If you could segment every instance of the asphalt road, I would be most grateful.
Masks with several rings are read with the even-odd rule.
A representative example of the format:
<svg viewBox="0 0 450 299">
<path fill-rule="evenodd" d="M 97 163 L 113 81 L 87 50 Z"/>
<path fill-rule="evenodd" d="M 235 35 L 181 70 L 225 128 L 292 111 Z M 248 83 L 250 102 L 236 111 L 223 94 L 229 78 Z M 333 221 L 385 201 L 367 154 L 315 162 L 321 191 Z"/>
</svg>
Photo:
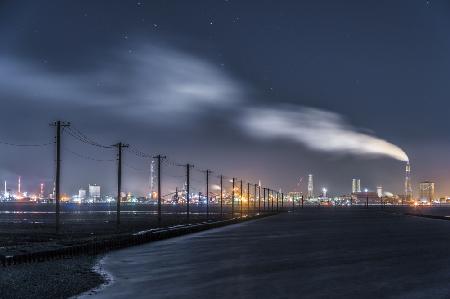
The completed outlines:
<svg viewBox="0 0 450 299">
<path fill-rule="evenodd" d="M 393 298 L 450 298 L 450 221 L 437 220 L 389 214 L 375 209 L 309 208 L 295 213 L 288 213 L 263 219 L 113 252 L 107 255 L 102 262 L 103 268 L 113 276 L 113 283 L 88 298 Z"/>
</svg>

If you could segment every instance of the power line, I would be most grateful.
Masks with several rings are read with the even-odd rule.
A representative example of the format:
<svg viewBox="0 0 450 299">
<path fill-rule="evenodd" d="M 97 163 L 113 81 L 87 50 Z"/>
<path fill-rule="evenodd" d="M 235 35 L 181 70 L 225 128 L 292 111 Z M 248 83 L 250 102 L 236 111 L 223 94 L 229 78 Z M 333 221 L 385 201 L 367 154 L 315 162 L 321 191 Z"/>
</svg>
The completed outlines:
<svg viewBox="0 0 450 299">
<path fill-rule="evenodd" d="M 80 158 L 92 161 L 103 162 L 111 162 L 117 160 L 115 159 L 99 159 L 91 157 L 86 155 L 80 154 L 69 149 L 65 147 L 63 147 L 64 151 L 66 151 Z"/>
<path fill-rule="evenodd" d="M 185 167 L 185 165 L 180 163 L 178 163 L 167 158 L 162 161 L 162 162 L 166 164 L 167 165 L 175 167 Z"/>
<path fill-rule="evenodd" d="M 131 146 L 127 149 L 130 151 L 134 154 L 139 157 L 146 158 L 153 158 L 153 155 L 142 151 L 137 148 L 133 146 Z"/>
<path fill-rule="evenodd" d="M 96 141 L 91 138 L 90 138 L 85 134 L 83 133 L 75 127 L 72 127 L 72 126 L 68 128 L 71 132 L 75 132 L 76 133 L 84 139 L 90 144 L 94 146 L 100 147 L 103 148 L 113 148 L 113 146 L 110 146 L 104 145 Z"/>
<path fill-rule="evenodd" d="M 20 144 L 12 143 L 8 142 L 0 141 L 0 144 L 11 146 L 22 147 L 37 147 L 46 146 L 50 145 L 55 144 L 55 141 L 41 144 Z"/>
<path fill-rule="evenodd" d="M 150 169 L 145 169 L 136 167 L 124 162 L 123 161 L 124 166 L 128 168 L 132 169 L 139 172 L 144 172 L 146 173 L 150 171 Z"/>
<path fill-rule="evenodd" d="M 114 148 L 111 146 L 107 146 L 99 143 L 88 137 L 80 131 L 75 128 L 70 127 L 66 127 L 63 131 L 72 137 L 78 140 L 79 141 L 89 145 L 101 148 L 110 149 Z"/>
</svg>

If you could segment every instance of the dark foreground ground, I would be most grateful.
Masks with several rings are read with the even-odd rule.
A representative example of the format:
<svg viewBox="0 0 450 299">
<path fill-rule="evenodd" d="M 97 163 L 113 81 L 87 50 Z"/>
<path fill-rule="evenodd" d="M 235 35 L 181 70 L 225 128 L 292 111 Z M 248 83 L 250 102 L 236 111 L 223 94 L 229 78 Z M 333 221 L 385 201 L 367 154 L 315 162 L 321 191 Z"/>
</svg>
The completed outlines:
<svg viewBox="0 0 450 299">
<path fill-rule="evenodd" d="M 116 224 L 116 204 L 72 204 L 66 203 L 61 205 L 61 223 L 59 233 L 56 233 L 55 224 L 55 207 L 51 204 L 21 203 L 0 203 L 0 256 L 8 256 L 56 249 L 68 246 L 91 243 L 96 240 L 111 239 L 123 234 L 128 234 L 150 229 L 175 225 L 186 224 L 186 206 L 162 205 L 162 221 L 158 224 L 157 206 L 152 204 L 122 204 L 121 224 L 118 228 Z M 190 223 L 197 223 L 207 221 L 222 220 L 232 218 L 230 205 L 224 205 L 222 215 L 220 211 L 220 206 L 215 204 L 210 206 L 208 218 L 206 214 L 206 205 L 192 204 L 190 208 Z M 249 209 L 248 214 L 253 216 L 257 210 Z M 240 209 L 235 209 L 235 216 L 240 216 Z M 247 209 L 243 209 L 243 214 L 247 215 Z"/>
<path fill-rule="evenodd" d="M 450 221 L 429 219 L 389 213 L 373 209 L 319 208 L 284 214 L 254 221 L 113 252 L 107 255 L 102 263 L 102 267 L 113 275 L 113 284 L 87 298 L 446 298 L 450 297 Z"/>
<path fill-rule="evenodd" d="M 157 206 L 152 204 L 131 204 L 123 203 L 121 209 L 121 225 L 118 229 L 116 222 L 116 204 L 70 204 L 66 203 L 61 205 L 61 222 L 59 234 L 55 234 L 55 206 L 51 204 L 21 203 L 0 203 L 0 255 L 2 247 L 15 246 L 28 247 L 40 243 L 51 242 L 70 243 L 81 239 L 101 237 L 107 237 L 119 233 L 135 232 L 146 229 L 186 223 L 186 206 L 182 205 L 177 206 L 163 205 L 162 210 L 162 222 L 158 224 L 157 211 Z M 209 218 L 206 217 L 206 205 L 190 205 L 191 213 L 190 218 L 191 222 L 200 222 L 208 219 L 213 220 L 218 219 L 231 218 L 230 208 L 227 204 L 223 209 L 223 217 L 221 217 L 219 205 L 211 205 Z M 252 209 L 249 214 L 254 214 Z"/>
<path fill-rule="evenodd" d="M 4 268 L 0 268 L 0 298 L 16 299 L 33 298 L 37 299 L 52 298 L 67 298 L 83 292 L 95 287 L 104 282 L 104 278 L 99 274 L 93 271 L 92 268 L 97 261 L 96 257 L 83 256 L 74 258 L 58 260 L 33 264 L 25 264 Z"/>
</svg>

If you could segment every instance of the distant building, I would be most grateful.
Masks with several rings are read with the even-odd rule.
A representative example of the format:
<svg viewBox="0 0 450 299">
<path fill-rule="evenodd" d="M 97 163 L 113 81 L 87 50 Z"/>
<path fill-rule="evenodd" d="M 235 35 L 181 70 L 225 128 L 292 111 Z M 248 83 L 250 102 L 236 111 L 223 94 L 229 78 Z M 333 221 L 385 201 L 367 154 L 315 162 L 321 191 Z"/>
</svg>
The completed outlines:
<svg viewBox="0 0 450 299">
<path fill-rule="evenodd" d="M 78 196 L 78 200 L 79 198 L 80 202 L 82 202 L 86 200 L 86 190 L 82 189 L 79 189 Z"/>
<path fill-rule="evenodd" d="M 308 190 L 307 197 L 309 198 L 313 198 L 314 196 L 314 189 L 313 180 L 313 176 L 314 175 L 310 174 L 308 176 Z"/>
<path fill-rule="evenodd" d="M 359 179 L 352 179 L 352 190 L 351 194 L 354 194 L 361 193 L 361 180 Z"/>
<path fill-rule="evenodd" d="M 101 190 L 99 185 L 93 184 L 95 185 L 89 185 L 89 197 L 93 202 L 98 201 L 100 200 L 101 196 Z"/>
<path fill-rule="evenodd" d="M 419 185 L 419 199 L 422 201 L 428 202 L 432 202 L 435 196 L 435 186 L 434 182 L 424 181 L 426 182 L 421 182 Z"/>
<path fill-rule="evenodd" d="M 289 192 L 288 195 L 289 198 L 294 201 L 297 202 L 301 201 L 302 193 L 300 192 Z"/>
<path fill-rule="evenodd" d="M 377 194 L 379 198 L 380 196 L 380 199 L 383 195 L 383 190 L 382 186 L 377 186 Z"/>
<path fill-rule="evenodd" d="M 361 192 L 361 180 L 359 179 L 352 179 L 352 193 L 356 193 Z"/>
<path fill-rule="evenodd" d="M 380 204 L 380 197 L 379 197 L 377 192 L 373 192 L 369 191 L 367 192 L 358 192 L 353 195 L 354 203 L 359 204 L 364 204 L 368 201 L 369 204 Z"/>
</svg>

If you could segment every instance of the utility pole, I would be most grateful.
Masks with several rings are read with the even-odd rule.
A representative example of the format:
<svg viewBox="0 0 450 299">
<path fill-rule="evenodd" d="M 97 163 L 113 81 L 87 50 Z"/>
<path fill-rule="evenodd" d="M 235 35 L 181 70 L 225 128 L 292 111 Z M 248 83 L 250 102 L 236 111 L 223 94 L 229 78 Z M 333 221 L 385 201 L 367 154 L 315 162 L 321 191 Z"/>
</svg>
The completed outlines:
<svg viewBox="0 0 450 299">
<path fill-rule="evenodd" d="M 223 175 L 221 175 L 220 178 L 220 215 L 222 219 L 223 216 Z"/>
<path fill-rule="evenodd" d="M 158 214 L 158 225 L 161 225 L 162 220 L 161 213 L 161 171 L 161 160 L 166 158 L 166 156 L 161 156 L 160 154 L 154 157 L 152 157 L 157 159 L 157 164 L 158 170 L 157 174 L 158 178 L 158 206 L 157 210 Z"/>
<path fill-rule="evenodd" d="M 263 209 L 265 212 L 266 208 L 266 188 L 263 187 Z"/>
<path fill-rule="evenodd" d="M 303 210 L 304 204 L 304 197 L 302 194 L 301 199 L 301 207 Z"/>
<path fill-rule="evenodd" d="M 232 205 L 232 210 L 231 215 L 232 213 L 232 218 L 234 218 L 234 205 L 235 189 L 235 179 L 233 176 L 232 181 L 232 197 L 231 201 Z"/>
<path fill-rule="evenodd" d="M 209 174 L 213 172 L 209 169 L 205 171 L 206 173 L 206 200 L 207 198 L 206 205 L 206 211 L 207 219 L 209 219 Z"/>
<path fill-rule="evenodd" d="M 270 190 L 271 194 L 271 210 L 273 213 L 274 209 L 274 199 L 273 190 Z"/>
<path fill-rule="evenodd" d="M 366 191 L 366 208 L 368 208 L 368 197 L 369 199 L 368 194 Z"/>
<path fill-rule="evenodd" d="M 254 186 L 252 185 L 254 184 L 247 183 L 247 214 L 249 217 L 250 213 L 250 185 Z"/>
<path fill-rule="evenodd" d="M 120 227 L 120 223 L 121 193 L 121 185 L 122 173 L 121 175 L 122 169 L 122 149 L 127 147 L 129 146 L 128 144 L 124 144 L 121 142 L 118 143 L 113 146 L 117 147 L 118 151 L 118 160 L 117 158 L 118 164 L 118 169 L 117 176 L 118 174 L 117 181 L 117 199 L 116 204 L 117 202 L 116 217 L 116 224 L 118 229 Z"/>
<path fill-rule="evenodd" d="M 189 208 L 190 200 L 190 169 L 195 166 L 188 163 L 187 165 L 186 163 L 186 194 L 187 212 L 187 221 L 189 224 L 190 216 L 190 212 Z"/>
<path fill-rule="evenodd" d="M 283 210 L 284 207 L 284 193 L 281 193 L 281 206 Z"/>
<path fill-rule="evenodd" d="M 240 183 L 240 215 L 241 219 L 243 215 L 243 207 L 242 203 L 243 199 L 243 181 L 241 178 Z"/>
<path fill-rule="evenodd" d="M 278 200 L 279 202 L 278 197 L 279 192 L 277 192 L 277 213 L 278 211 Z"/>
<path fill-rule="evenodd" d="M 260 193 L 261 189 L 261 186 L 258 186 L 258 213 L 262 212 L 261 211 L 261 191 Z"/>
<path fill-rule="evenodd" d="M 295 208 L 295 196 L 292 196 L 292 209 L 294 212 Z"/>
<path fill-rule="evenodd" d="M 257 192 L 257 184 L 254 184 L 254 197 L 253 208 L 253 212 L 254 214 L 256 210 L 256 206 Z"/>
<path fill-rule="evenodd" d="M 55 219 L 56 233 L 59 233 L 60 227 L 60 183 L 61 161 L 61 127 L 69 127 L 71 122 L 56 121 L 50 125 L 56 128 L 56 162 L 55 185 L 55 204 L 56 202 L 55 209 Z"/>
</svg>

